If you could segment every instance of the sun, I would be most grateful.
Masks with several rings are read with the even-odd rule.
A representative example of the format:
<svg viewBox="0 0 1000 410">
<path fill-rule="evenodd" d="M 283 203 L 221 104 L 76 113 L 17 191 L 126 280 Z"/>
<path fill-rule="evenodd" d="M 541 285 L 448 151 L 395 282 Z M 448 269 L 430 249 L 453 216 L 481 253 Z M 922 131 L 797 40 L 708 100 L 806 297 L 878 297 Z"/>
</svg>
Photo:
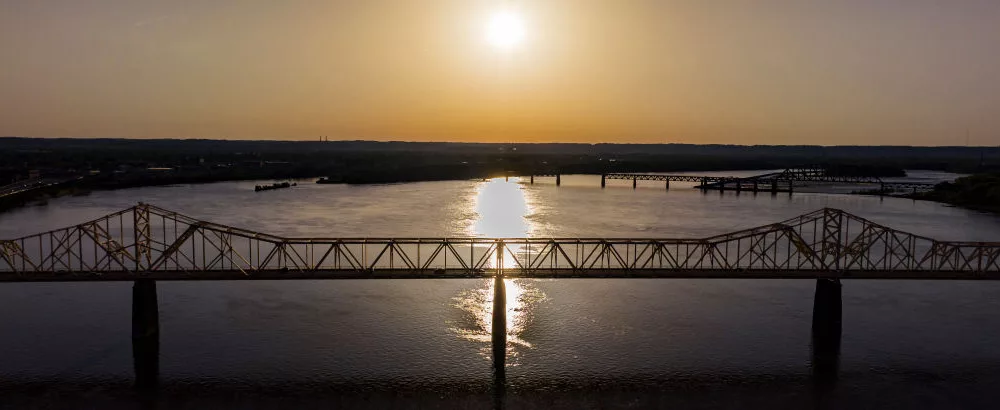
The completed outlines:
<svg viewBox="0 0 1000 410">
<path fill-rule="evenodd" d="M 525 37 L 525 28 L 523 19 L 518 13 L 511 11 L 499 11 L 492 14 L 486 30 L 486 37 L 488 42 L 495 47 L 504 50 L 509 50 L 514 48 L 523 42 Z"/>
</svg>

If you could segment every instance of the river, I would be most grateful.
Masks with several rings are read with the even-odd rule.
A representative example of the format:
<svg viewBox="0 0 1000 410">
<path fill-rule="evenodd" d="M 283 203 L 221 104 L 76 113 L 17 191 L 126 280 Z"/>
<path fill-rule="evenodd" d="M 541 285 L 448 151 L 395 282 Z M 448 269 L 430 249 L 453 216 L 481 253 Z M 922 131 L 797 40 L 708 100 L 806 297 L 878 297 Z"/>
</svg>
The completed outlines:
<svg viewBox="0 0 1000 410">
<path fill-rule="evenodd" d="M 838 380 L 818 387 L 810 373 L 810 333 L 814 280 L 677 280 L 615 279 L 508 280 L 508 368 L 503 393 L 498 396 L 490 365 L 491 280 L 447 280 L 196 282 L 163 282 L 158 285 L 161 328 L 160 391 L 155 396 L 132 391 L 131 283 L 0 283 L 0 407 L 29 407 L 55 403 L 57 407 L 125 408 L 147 403 L 171 408 L 316 406 L 481 408 L 738 407 L 849 407 L 992 408 L 1000 395 L 1000 285 L 992 282 L 843 281 L 843 333 Z M 557 188 L 553 179 L 430 182 L 363 186 L 319 185 L 303 180 L 294 188 L 254 193 L 254 181 L 128 189 L 61 198 L 0 214 L 0 238 L 12 238 L 79 223 L 143 202 L 209 221 L 285 236 L 416 237 L 702 237 L 775 222 L 825 207 L 839 208 L 888 226 L 943 240 L 1000 240 L 1000 217 L 924 201 L 835 194 L 799 189 L 793 194 L 701 192 L 676 182 L 666 191 L 661 182 L 609 181 L 607 189 L 599 188 L 599 176 L 568 175 Z M 914 178 L 925 180 L 949 176 L 917 173 Z"/>
</svg>

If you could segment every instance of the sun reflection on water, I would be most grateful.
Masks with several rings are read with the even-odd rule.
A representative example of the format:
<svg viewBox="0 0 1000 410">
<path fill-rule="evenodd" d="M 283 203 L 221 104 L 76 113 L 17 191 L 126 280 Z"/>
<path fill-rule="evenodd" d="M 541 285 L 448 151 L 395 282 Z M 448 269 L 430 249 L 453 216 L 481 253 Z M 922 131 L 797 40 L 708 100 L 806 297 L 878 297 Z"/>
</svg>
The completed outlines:
<svg viewBox="0 0 1000 410">
<path fill-rule="evenodd" d="M 531 236 L 534 228 L 527 218 L 533 211 L 526 191 L 520 183 L 520 178 L 515 177 L 508 180 L 501 178 L 495 178 L 479 185 L 471 201 L 477 217 L 475 221 L 468 229 L 471 236 L 491 238 L 518 238 Z M 513 244 L 508 244 L 502 255 L 504 267 L 511 268 L 516 266 L 515 256 L 524 246 Z M 497 257 L 489 258 L 489 267 L 497 268 Z M 483 244 L 484 252 L 490 244 Z"/>
<path fill-rule="evenodd" d="M 506 307 L 507 327 L 507 340 L 509 345 L 528 347 L 532 346 L 530 342 L 521 338 L 521 334 L 532 319 L 534 306 L 545 298 L 544 294 L 525 280 L 515 279 L 505 279 L 507 303 Z M 478 342 L 490 343 L 492 339 L 492 311 L 494 290 L 492 280 L 484 280 L 483 286 L 462 292 L 459 296 L 455 297 L 455 305 L 467 313 L 473 324 L 472 328 L 454 329 L 461 337 Z M 489 346 L 483 346 L 483 352 L 489 354 Z"/>
<path fill-rule="evenodd" d="M 534 228 L 528 218 L 532 212 L 532 200 L 530 191 L 525 190 L 518 178 L 512 178 L 508 181 L 503 178 L 495 178 L 478 185 L 473 197 L 467 201 L 475 211 L 477 219 L 468 226 L 469 235 L 490 238 L 515 238 L 532 236 Z M 531 343 L 523 338 L 523 334 L 532 320 L 535 306 L 545 299 L 545 295 L 530 280 L 518 279 L 504 279 L 506 289 L 507 359 L 508 366 L 517 366 L 518 348 L 531 348 Z M 454 298 L 454 305 L 463 311 L 465 317 L 451 329 L 462 338 L 483 344 L 480 350 L 484 357 L 490 357 L 492 337 L 493 279 L 484 279 L 480 285 L 473 289 L 466 290 Z M 521 251 L 519 245 L 510 245 L 503 257 L 503 267 L 515 267 L 514 255 Z M 496 267 L 496 257 L 490 261 L 490 267 Z"/>
<path fill-rule="evenodd" d="M 519 184 L 519 178 L 514 177 L 509 182 L 501 178 L 495 178 L 478 185 L 471 202 L 478 218 L 469 228 L 469 233 L 474 236 L 497 238 L 514 238 L 532 235 L 532 227 L 527 218 L 532 212 L 524 187 Z"/>
</svg>

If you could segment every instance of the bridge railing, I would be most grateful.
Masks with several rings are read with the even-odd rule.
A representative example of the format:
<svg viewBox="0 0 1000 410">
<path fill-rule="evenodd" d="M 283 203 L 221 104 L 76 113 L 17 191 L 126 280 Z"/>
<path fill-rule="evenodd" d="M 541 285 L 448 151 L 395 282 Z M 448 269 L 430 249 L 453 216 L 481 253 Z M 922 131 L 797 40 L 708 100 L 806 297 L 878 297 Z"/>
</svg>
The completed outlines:
<svg viewBox="0 0 1000 410">
<path fill-rule="evenodd" d="M 181 278 L 195 278 L 206 272 L 229 271 L 252 277 L 256 273 L 338 271 L 375 274 L 379 272 L 446 273 L 457 275 L 483 275 L 500 268 L 523 276 L 542 271 L 551 274 L 607 271 L 619 274 L 654 271 L 729 271 L 737 278 L 742 271 L 913 271 L 1000 272 L 1000 243 L 940 241 L 888 228 L 839 210 L 825 209 L 773 224 L 706 238 L 686 239 L 644 238 L 287 238 L 198 220 L 146 204 L 140 205 L 81 225 L 0 242 L 0 274 L 25 276 L 52 275 L 91 277 L 110 273 L 140 276 L 156 272 L 172 273 Z"/>
</svg>

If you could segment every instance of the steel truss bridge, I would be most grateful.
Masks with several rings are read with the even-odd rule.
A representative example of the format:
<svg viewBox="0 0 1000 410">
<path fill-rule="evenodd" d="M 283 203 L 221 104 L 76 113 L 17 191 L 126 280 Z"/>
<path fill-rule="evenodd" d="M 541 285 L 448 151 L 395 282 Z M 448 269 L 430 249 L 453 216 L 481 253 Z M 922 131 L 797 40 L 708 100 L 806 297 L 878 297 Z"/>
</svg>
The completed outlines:
<svg viewBox="0 0 1000 410">
<path fill-rule="evenodd" d="M 642 181 L 685 182 L 700 183 L 702 188 L 721 187 L 726 184 L 742 184 L 765 185 L 764 190 L 769 185 L 776 187 L 795 182 L 809 182 L 851 184 L 871 184 L 878 185 L 882 191 L 908 189 L 928 190 L 933 188 L 935 184 L 915 182 L 900 182 L 884 181 L 880 177 L 831 175 L 821 168 L 791 168 L 783 171 L 747 177 L 717 176 L 679 175 L 640 174 L 632 173 L 612 173 L 604 174 L 602 179 Z"/>
<path fill-rule="evenodd" d="M 493 278 L 491 338 L 494 383 L 503 389 L 507 346 L 505 277 L 542 278 L 788 278 L 816 280 L 811 343 L 813 374 L 820 380 L 837 376 L 842 326 L 841 279 L 1000 279 L 1000 242 L 961 242 L 941 241 L 892 229 L 837 209 L 823 209 L 769 225 L 699 239 L 500 238 L 287 238 L 204 221 L 143 203 L 79 225 L 0 242 L 0 282 L 61 281 L 132 281 L 132 344 L 136 389 L 157 389 L 159 377 L 159 312 L 156 284 L 157 280 L 447 278 Z"/>
<path fill-rule="evenodd" d="M 837 209 L 822 209 L 773 224 L 702 238 L 288 238 L 204 221 L 147 204 L 141 204 L 79 225 L 0 242 L 0 281 L 103 281 L 149 279 L 158 280 L 425 278 L 521 277 L 528 278 L 765 278 L 1000 279 L 1000 242 L 968 242 L 942 241 L 893 229 Z"/>
</svg>

